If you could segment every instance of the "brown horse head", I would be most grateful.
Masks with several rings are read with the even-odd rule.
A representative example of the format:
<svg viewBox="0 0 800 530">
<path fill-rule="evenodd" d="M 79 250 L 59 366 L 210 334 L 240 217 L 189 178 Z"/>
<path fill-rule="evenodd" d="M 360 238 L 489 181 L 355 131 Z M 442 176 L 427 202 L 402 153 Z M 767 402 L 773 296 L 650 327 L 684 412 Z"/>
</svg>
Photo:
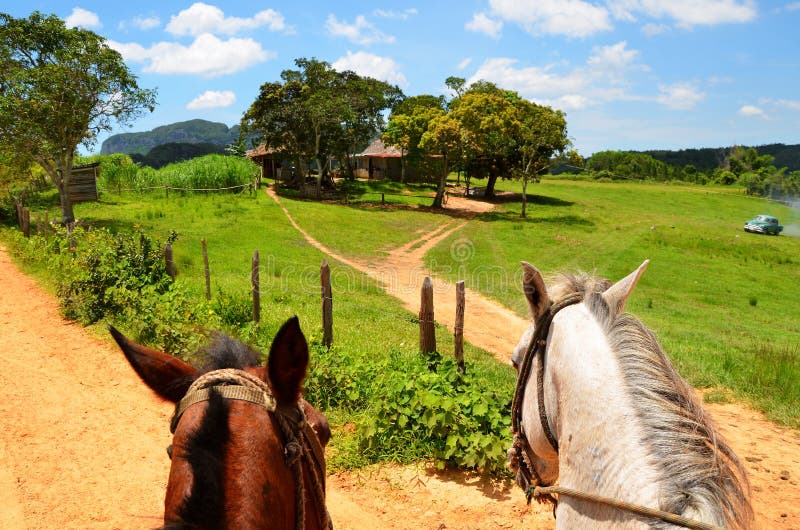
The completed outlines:
<svg viewBox="0 0 800 530">
<path fill-rule="evenodd" d="M 331 436 L 326 418 L 300 396 L 309 361 L 308 347 L 297 318 L 293 317 L 282 326 L 271 344 L 267 367 L 258 365 L 258 352 L 223 334 L 217 334 L 215 340 L 201 352 L 210 359 L 207 366 L 197 368 L 173 356 L 132 342 L 111 326 L 110 331 L 138 375 L 161 398 L 177 404 L 172 423 L 174 435 L 171 451 L 172 461 L 165 501 L 165 528 L 223 529 L 228 528 L 323 529 L 330 525 L 325 503 L 325 469 L 323 448 Z"/>
</svg>

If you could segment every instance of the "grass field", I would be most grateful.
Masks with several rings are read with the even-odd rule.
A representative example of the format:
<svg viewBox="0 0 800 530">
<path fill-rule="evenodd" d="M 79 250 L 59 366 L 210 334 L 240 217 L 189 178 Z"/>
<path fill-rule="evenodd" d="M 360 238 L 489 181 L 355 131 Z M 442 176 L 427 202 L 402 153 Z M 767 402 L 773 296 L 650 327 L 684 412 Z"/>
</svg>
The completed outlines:
<svg viewBox="0 0 800 530">
<path fill-rule="evenodd" d="M 746 196 L 729 188 L 684 187 L 637 183 L 606 184 L 550 179 L 529 188 L 528 219 L 519 219 L 520 202 L 504 203 L 444 242 L 426 256 L 428 265 L 450 280 L 465 279 L 468 286 L 498 300 L 522 314 L 527 310 L 516 277 L 521 259 L 531 262 L 547 275 L 562 271 L 588 271 L 612 279 L 620 279 L 649 257 L 651 263 L 626 307 L 655 331 L 681 373 L 698 387 L 724 386 L 739 398 L 751 402 L 776 420 L 800 427 L 800 238 L 787 236 L 773 237 L 744 233 L 743 223 L 759 212 L 776 214 L 790 232 L 800 220 L 800 210 Z M 498 188 L 519 193 L 517 184 L 504 182 Z M 454 248 L 462 247 L 461 258 L 454 267 Z"/>
<path fill-rule="evenodd" d="M 527 310 L 520 291 L 519 260 L 530 261 L 546 274 L 582 269 L 613 279 L 622 278 L 648 257 L 652 261 L 627 307 L 654 330 L 680 372 L 697 387 L 717 387 L 711 398 L 731 397 L 751 403 L 774 420 L 800 428 L 800 238 L 769 237 L 743 233 L 743 222 L 756 213 L 772 213 L 787 226 L 800 221 L 798 214 L 787 207 L 745 196 L 735 189 L 629 183 L 609 184 L 548 179 L 529 188 L 528 220 L 519 219 L 519 200 L 500 201 L 494 211 L 480 216 L 432 250 L 425 259 L 436 274 L 452 280 L 465 279 L 468 285 L 524 315 Z M 319 265 L 324 257 L 293 229 L 280 210 L 265 194 L 179 195 L 156 192 L 144 195 L 104 193 L 101 202 L 78 205 L 76 213 L 85 223 L 125 231 L 137 225 L 163 239 L 173 229 L 180 235 L 174 246 L 179 280 L 199 301 L 204 291 L 200 238 L 207 238 L 214 296 L 221 290 L 240 301 L 248 298 L 251 254 L 260 252 L 263 324 L 255 339 L 264 351 L 278 326 L 290 315 L 297 314 L 318 355 L 325 355 L 326 366 L 341 369 L 325 371 L 323 384 L 363 394 L 364 408 L 329 407 L 326 411 L 338 430 L 332 468 L 361 464 L 357 438 L 343 426 L 362 423 L 371 415 L 370 392 L 379 392 L 388 372 L 400 374 L 419 358 L 416 318 L 366 276 L 333 262 L 335 348 L 329 353 L 320 353 Z M 301 226 L 319 241 L 346 256 L 374 258 L 452 219 L 446 215 L 416 208 L 430 204 L 425 187 L 405 189 L 393 183 L 358 183 L 348 190 L 347 204 L 283 198 L 282 202 Z M 491 387 L 511 395 L 515 376 L 509 367 L 495 362 L 490 354 L 468 346 L 467 359 Z M 436 329 L 441 352 L 452 352 L 452 336 L 443 328 Z M 520 192 L 516 183 L 500 182 L 499 191 Z M 380 205 L 380 193 L 387 193 L 387 205 Z M 385 458 L 401 460 L 407 456 L 388 454 Z M 51 206 L 51 218 L 57 217 L 57 207 Z"/>
</svg>

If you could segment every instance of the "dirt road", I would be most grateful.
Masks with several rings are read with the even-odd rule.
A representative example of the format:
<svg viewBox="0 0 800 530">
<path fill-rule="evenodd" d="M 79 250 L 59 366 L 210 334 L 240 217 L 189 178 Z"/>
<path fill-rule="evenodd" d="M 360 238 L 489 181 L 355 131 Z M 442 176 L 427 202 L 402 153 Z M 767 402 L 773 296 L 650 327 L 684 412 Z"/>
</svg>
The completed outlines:
<svg viewBox="0 0 800 530">
<path fill-rule="evenodd" d="M 154 398 L 111 344 L 94 338 L 79 326 L 60 319 L 55 299 L 18 271 L 0 246 L 0 435 L 0 528 L 10 530 L 72 528 L 122 529 L 149 528 L 159 525 L 169 461 L 164 450 L 170 441 L 167 425 L 171 407 Z M 329 507 L 337 529 L 404 529 L 553 528 L 552 517 L 540 506 L 526 507 L 520 490 L 506 482 L 493 482 L 463 473 L 438 474 L 422 468 L 396 468 L 391 466 L 329 476 Z M 800 528 L 800 434 L 765 421 L 761 415 L 736 404 L 711 406 L 723 432 L 746 462 L 754 488 L 754 501 L 760 528 Z M 413 278 L 411 266 L 421 266 L 419 250 L 459 228 L 460 220 L 394 253 L 393 264 L 410 268 L 397 277 Z M 508 328 L 469 338 L 480 346 L 509 334 Z M 468 318 L 473 318 L 481 296 L 468 294 Z M 401 300 L 415 310 L 418 288 Z M 411 291 L 412 280 L 399 283 L 395 296 Z M 452 320 L 437 306 L 437 318 L 452 326 Z M 507 345 L 499 342 L 489 349 L 502 355 Z"/>
</svg>

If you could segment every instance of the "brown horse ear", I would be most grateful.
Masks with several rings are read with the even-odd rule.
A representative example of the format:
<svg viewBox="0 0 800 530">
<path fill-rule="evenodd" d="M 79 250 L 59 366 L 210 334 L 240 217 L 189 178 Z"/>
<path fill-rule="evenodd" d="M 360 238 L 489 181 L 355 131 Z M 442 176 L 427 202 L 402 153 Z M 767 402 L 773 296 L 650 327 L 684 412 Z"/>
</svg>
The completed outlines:
<svg viewBox="0 0 800 530">
<path fill-rule="evenodd" d="M 173 356 L 145 346 L 137 344 L 126 337 L 113 326 L 109 325 L 109 331 L 125 355 L 130 364 L 145 384 L 149 387 L 161 398 L 176 403 L 183 397 L 191 384 L 198 374 L 196 369 L 187 363 Z"/>
<path fill-rule="evenodd" d="M 539 271 L 532 265 L 522 260 L 521 264 L 523 271 L 523 287 L 524 293 L 529 305 L 532 316 L 534 320 L 538 319 L 545 311 L 549 310 L 551 303 L 542 277 Z"/>
<path fill-rule="evenodd" d="M 279 405 L 294 405 L 299 399 L 303 381 L 306 375 L 309 359 L 308 345 L 300 327 L 298 318 L 295 316 L 286 321 L 276 335 L 271 346 L 268 362 L 268 373 L 272 390 Z"/>
</svg>

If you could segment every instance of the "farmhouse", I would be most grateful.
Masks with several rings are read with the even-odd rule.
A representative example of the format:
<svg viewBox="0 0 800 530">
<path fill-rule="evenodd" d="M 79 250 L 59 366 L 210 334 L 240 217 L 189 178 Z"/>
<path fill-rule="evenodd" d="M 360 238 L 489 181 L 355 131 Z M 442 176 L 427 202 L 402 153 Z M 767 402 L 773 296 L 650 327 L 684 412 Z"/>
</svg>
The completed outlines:
<svg viewBox="0 0 800 530">
<path fill-rule="evenodd" d="M 274 149 L 267 147 L 265 142 L 252 149 L 246 151 L 246 156 L 254 162 L 260 167 L 259 185 L 263 178 L 273 179 L 280 178 L 282 165 L 283 160 Z"/>
<path fill-rule="evenodd" d="M 400 180 L 402 175 L 401 156 L 401 151 L 395 147 L 387 146 L 380 139 L 376 139 L 363 151 L 355 155 L 355 165 L 354 174 L 359 178 L 375 179 L 380 180 L 385 179 Z M 415 178 L 418 172 L 417 167 L 413 164 L 406 163 L 406 178 L 411 179 Z"/>
</svg>

